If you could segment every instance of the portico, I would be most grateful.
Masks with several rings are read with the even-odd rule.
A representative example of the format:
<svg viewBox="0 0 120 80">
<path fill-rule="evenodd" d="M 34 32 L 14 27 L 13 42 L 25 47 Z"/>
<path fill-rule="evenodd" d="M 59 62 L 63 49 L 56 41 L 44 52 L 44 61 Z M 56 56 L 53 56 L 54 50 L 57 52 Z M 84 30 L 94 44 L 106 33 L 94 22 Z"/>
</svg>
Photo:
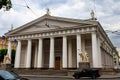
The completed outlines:
<svg viewBox="0 0 120 80">
<path fill-rule="evenodd" d="M 80 60 L 80 56 L 79 49 L 80 51 L 82 44 L 81 46 L 77 45 L 83 42 L 80 41 L 82 41 L 80 36 L 84 36 L 85 35 L 80 35 L 76 34 L 78 35 L 66 36 L 68 35 L 61 37 L 63 36 L 58 37 L 42 38 L 35 39 L 19 40 L 18 43 L 17 48 L 18 46 L 17 50 L 18 49 L 16 53 L 15 68 L 32 68 L 30 67 L 35 68 L 48 68 L 57 69 L 55 68 L 61 69 L 66 68 L 64 69 L 69 68 L 77 68 L 79 66 L 79 62 L 78 59 Z M 77 60 L 76 56 L 78 55 L 79 56 Z M 77 46 L 77 51 L 76 49 Z M 90 35 L 89 33 L 88 35 Z M 19 66 L 16 66 L 17 65 Z"/>
<path fill-rule="evenodd" d="M 113 50 L 113 46 L 112 44 L 99 24 L 97 21 L 91 20 L 81 20 L 56 17 L 48 15 L 44 15 L 36 20 L 22 26 L 6 34 L 9 38 L 9 40 L 10 42 L 14 40 L 15 38 L 17 41 L 17 47 L 15 61 L 14 67 L 17 68 L 39 68 L 44 69 L 42 68 L 49 69 L 66 69 L 70 68 L 70 69 L 74 68 L 78 68 L 80 67 L 79 63 L 82 62 L 86 62 L 90 64 L 90 67 L 98 68 L 111 67 L 109 68 L 113 67 L 113 61 L 112 56 Z M 105 55 L 109 58 L 105 59 L 105 57 L 103 60 L 103 55 Z M 11 48 L 9 48 L 8 49 L 10 55 L 10 52 Z M 8 45 L 9 47 L 11 46 L 10 43 Z M 107 64 L 106 62 L 107 60 Z"/>
</svg>

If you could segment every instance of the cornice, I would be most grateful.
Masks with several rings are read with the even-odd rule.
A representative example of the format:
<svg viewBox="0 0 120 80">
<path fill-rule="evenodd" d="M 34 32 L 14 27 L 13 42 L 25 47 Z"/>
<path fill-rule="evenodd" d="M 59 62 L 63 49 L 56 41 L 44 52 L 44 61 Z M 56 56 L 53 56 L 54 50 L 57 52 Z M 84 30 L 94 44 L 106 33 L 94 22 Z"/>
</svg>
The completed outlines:
<svg viewBox="0 0 120 80">
<path fill-rule="evenodd" d="M 78 26 L 70 27 L 60 28 L 47 30 L 40 31 L 28 32 L 23 33 L 19 34 L 8 35 L 8 37 L 11 36 L 16 36 L 23 35 L 27 35 L 31 34 L 29 35 L 34 34 L 38 34 L 41 33 L 39 34 L 45 33 L 59 31 L 63 31 L 67 30 L 76 29 L 80 28 L 80 29 L 84 28 L 89 30 L 88 27 L 98 26 L 96 25 L 88 25 L 82 26 L 76 25 Z"/>
<path fill-rule="evenodd" d="M 16 35 L 12 36 L 14 35 L 8 37 L 10 38 L 8 39 L 12 40 L 16 39 L 19 40 L 17 39 L 24 40 L 29 39 L 33 39 L 46 38 L 54 37 L 58 37 L 66 35 L 66 36 L 70 35 L 83 34 L 92 33 L 90 32 L 96 31 L 96 26 L 90 26 L 92 27 L 89 26 L 87 27 L 86 27 L 78 28 L 80 27 L 67 29 L 56 31 L 55 30 L 53 31 L 40 33 L 36 33 L 32 34 L 33 33 L 29 34 Z"/>
</svg>

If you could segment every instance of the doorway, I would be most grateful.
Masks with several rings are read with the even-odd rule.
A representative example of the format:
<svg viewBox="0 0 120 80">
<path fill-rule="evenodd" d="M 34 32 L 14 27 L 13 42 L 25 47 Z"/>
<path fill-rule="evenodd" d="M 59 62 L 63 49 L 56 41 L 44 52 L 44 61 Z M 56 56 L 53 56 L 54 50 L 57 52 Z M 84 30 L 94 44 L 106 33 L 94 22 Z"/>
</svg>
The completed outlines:
<svg viewBox="0 0 120 80">
<path fill-rule="evenodd" d="M 60 70 L 60 56 L 56 57 L 55 58 L 55 68 L 56 70 Z"/>
</svg>

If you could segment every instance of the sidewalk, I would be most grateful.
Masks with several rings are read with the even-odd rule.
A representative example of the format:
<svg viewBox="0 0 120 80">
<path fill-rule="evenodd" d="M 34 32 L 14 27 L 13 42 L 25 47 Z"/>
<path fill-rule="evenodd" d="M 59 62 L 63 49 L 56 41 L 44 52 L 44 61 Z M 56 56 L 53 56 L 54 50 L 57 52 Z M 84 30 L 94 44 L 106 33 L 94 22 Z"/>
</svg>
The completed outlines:
<svg viewBox="0 0 120 80">
<path fill-rule="evenodd" d="M 98 78 L 102 78 L 107 79 L 108 78 L 109 79 L 120 78 L 120 75 L 100 75 L 102 76 Z"/>
<path fill-rule="evenodd" d="M 75 77 L 69 76 L 62 76 L 50 75 L 22 75 L 22 74 L 19 76 L 28 77 L 35 77 L 48 78 L 63 78 L 70 79 Z M 120 78 L 120 74 L 116 74 L 118 75 L 102 75 L 98 78 L 103 79 L 111 79 Z"/>
</svg>

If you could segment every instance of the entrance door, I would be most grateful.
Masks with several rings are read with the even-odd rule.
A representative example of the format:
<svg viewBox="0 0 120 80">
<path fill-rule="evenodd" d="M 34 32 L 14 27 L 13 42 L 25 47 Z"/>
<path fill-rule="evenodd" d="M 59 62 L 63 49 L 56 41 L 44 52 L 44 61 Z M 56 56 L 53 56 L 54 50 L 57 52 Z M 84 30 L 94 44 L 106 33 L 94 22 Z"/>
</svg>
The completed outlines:
<svg viewBox="0 0 120 80">
<path fill-rule="evenodd" d="M 60 70 L 60 57 L 55 57 L 55 69 Z"/>
</svg>

